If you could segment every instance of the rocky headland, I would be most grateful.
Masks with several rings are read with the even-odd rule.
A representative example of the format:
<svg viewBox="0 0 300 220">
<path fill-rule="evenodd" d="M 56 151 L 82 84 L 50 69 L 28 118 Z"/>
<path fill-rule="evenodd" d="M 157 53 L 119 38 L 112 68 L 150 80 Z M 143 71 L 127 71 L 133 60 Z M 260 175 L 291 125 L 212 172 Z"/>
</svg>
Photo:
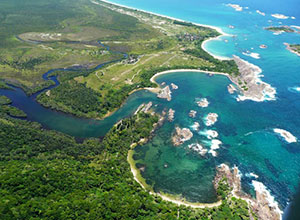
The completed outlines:
<svg viewBox="0 0 300 220">
<path fill-rule="evenodd" d="M 261 101 L 270 100 L 275 100 L 275 98 L 276 90 L 273 88 L 268 84 L 264 82 L 260 79 L 261 75 L 258 74 L 262 73 L 262 71 L 259 67 L 252 64 L 244 60 L 243 60 L 237 56 L 233 56 L 234 61 L 235 61 L 238 66 L 238 67 L 240 74 L 236 76 L 229 76 L 229 77 L 233 83 L 234 82 L 238 87 L 242 94 L 237 97 L 238 101 L 251 100 L 261 102 Z"/>
<path fill-rule="evenodd" d="M 256 195 L 256 198 L 253 198 L 249 195 L 243 192 L 241 186 L 241 176 L 238 167 L 235 166 L 232 170 L 226 164 L 222 164 L 217 167 L 217 173 L 214 180 L 214 185 L 215 189 L 218 189 L 220 183 L 226 178 L 228 186 L 232 189 L 228 197 L 234 197 L 242 199 L 246 201 L 253 212 L 248 214 L 254 219 L 253 214 L 254 213 L 258 219 L 265 220 L 282 220 L 282 212 L 279 208 L 279 206 L 265 186 L 260 182 L 256 181 L 252 181 L 252 184 L 254 187 Z"/>
</svg>

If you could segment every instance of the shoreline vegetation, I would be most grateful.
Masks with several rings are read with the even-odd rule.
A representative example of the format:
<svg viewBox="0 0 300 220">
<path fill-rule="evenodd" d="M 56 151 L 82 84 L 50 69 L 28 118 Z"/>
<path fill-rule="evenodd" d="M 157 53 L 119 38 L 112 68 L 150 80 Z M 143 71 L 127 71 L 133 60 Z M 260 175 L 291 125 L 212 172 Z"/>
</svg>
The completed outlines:
<svg viewBox="0 0 300 220">
<path fill-rule="evenodd" d="M 286 47 L 286 49 L 295 54 L 298 56 L 300 56 L 300 44 L 294 44 L 284 43 L 284 44 Z"/>
<path fill-rule="evenodd" d="M 235 166 L 232 168 L 225 164 L 221 164 L 216 168 L 217 172 L 213 182 L 216 191 L 218 196 L 218 201 L 213 203 L 196 203 L 187 201 L 187 200 L 179 195 L 175 195 L 161 192 L 154 192 L 153 188 L 147 184 L 145 179 L 141 176 L 141 170 L 136 167 L 136 163 L 133 158 L 134 152 L 134 148 L 139 144 L 145 144 L 148 140 L 143 139 L 138 142 L 131 145 L 127 155 L 127 160 L 130 166 L 130 169 L 134 179 L 141 187 L 151 195 L 160 197 L 165 201 L 173 203 L 179 206 L 184 206 L 196 209 L 218 208 L 229 202 L 239 200 L 245 202 L 250 219 L 263 219 L 282 220 L 282 212 L 279 208 L 279 206 L 265 186 L 260 182 L 252 180 L 252 183 L 255 188 L 256 198 L 254 198 L 250 195 L 243 192 L 241 186 L 241 176 L 238 167 Z M 162 115 L 159 121 L 164 121 L 165 119 Z M 152 133 L 157 127 L 155 124 Z"/>
<path fill-rule="evenodd" d="M 145 105 L 142 109 L 138 110 L 135 115 L 121 120 L 111 128 L 103 140 L 93 139 L 87 139 L 82 143 L 77 143 L 73 137 L 54 131 L 44 130 L 38 123 L 19 120 L 0 113 L 0 130 L 5 143 L 1 149 L 0 165 L 2 172 L 0 172 L 1 186 L 0 192 L 1 198 L 0 203 L 1 207 L 0 218 L 5 219 L 53 218 L 64 219 L 76 218 L 89 219 L 155 219 L 159 220 L 200 218 L 201 219 L 221 219 L 225 218 L 251 220 L 250 216 L 255 216 L 245 201 L 231 196 L 226 198 L 229 187 L 225 180 L 219 181 L 219 188 L 218 193 L 224 198 L 222 204 L 218 207 L 198 209 L 165 201 L 159 196 L 146 192 L 133 178 L 130 165 L 127 161 L 129 146 L 134 147 L 133 143 L 143 144 L 150 139 L 155 128 L 162 122 L 157 114 L 152 112 L 149 105 Z"/>
<path fill-rule="evenodd" d="M 257 101 L 274 100 L 276 92 L 269 84 L 263 83 L 251 64 L 242 61 L 243 66 L 238 66 L 236 61 L 241 58 L 226 58 L 217 56 L 208 52 L 204 47 L 207 42 L 226 36 L 230 36 L 217 27 L 188 22 L 170 17 L 122 6 L 106 1 L 87 1 L 94 5 L 100 5 L 101 10 L 108 9 L 107 14 L 116 13 L 125 17 L 121 19 L 137 19 L 132 23 L 143 27 L 140 35 L 144 36 L 146 31 L 156 33 L 156 36 L 147 34 L 148 39 L 144 40 L 145 37 L 138 36 L 131 40 L 122 37 L 117 40 L 102 40 L 111 50 L 98 47 L 99 53 L 106 56 L 111 53 L 114 57 L 117 54 L 109 51 L 122 51 L 128 53 L 129 57 L 121 62 L 107 65 L 96 71 L 87 70 L 80 72 L 54 73 L 58 78 L 60 85 L 39 95 L 36 100 L 43 106 L 84 118 L 92 118 L 100 120 L 110 116 L 125 103 L 129 95 L 138 90 L 146 89 L 156 93 L 160 91 L 159 86 L 149 79 L 158 73 L 167 71 L 174 72 L 183 70 L 204 72 L 210 74 L 222 74 L 227 76 L 239 89 L 240 94 L 238 100 L 242 101 L 247 99 Z M 22 33 L 21 39 L 42 42 L 45 47 L 51 47 L 54 42 L 67 41 L 68 36 L 63 33 L 30 33 Z M 94 41 L 76 43 L 87 45 L 89 49 L 96 46 Z M 51 80 L 42 83 L 46 85 L 50 84 Z M 82 95 L 78 96 L 78 90 Z M 87 97 L 80 100 L 79 97 Z"/>
</svg>

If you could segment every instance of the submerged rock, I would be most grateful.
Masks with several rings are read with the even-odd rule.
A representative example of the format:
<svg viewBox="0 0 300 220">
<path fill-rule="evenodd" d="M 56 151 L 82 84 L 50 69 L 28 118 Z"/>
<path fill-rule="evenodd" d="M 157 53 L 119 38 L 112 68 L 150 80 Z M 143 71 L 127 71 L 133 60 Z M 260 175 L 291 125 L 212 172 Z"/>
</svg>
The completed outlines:
<svg viewBox="0 0 300 220">
<path fill-rule="evenodd" d="M 182 128 L 182 129 L 178 127 L 177 128 L 176 126 L 175 131 L 172 137 L 172 141 L 174 146 L 178 146 L 189 140 L 193 137 L 193 134 L 190 129 L 186 128 Z"/>
</svg>

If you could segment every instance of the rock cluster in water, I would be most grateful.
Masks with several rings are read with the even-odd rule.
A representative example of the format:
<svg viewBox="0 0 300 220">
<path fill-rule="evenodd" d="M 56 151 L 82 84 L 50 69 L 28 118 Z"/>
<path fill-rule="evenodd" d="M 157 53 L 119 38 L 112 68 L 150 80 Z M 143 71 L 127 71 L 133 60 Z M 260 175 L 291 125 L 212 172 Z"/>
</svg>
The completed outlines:
<svg viewBox="0 0 300 220">
<path fill-rule="evenodd" d="M 170 122 L 174 121 L 175 114 L 175 110 L 171 109 L 169 109 L 168 114 L 168 121 Z"/>
<path fill-rule="evenodd" d="M 205 124 L 206 126 L 210 126 L 214 125 L 217 121 L 218 117 L 218 114 L 214 113 L 210 113 L 206 116 L 205 120 Z"/>
<path fill-rule="evenodd" d="M 198 101 L 197 102 L 198 106 L 204 108 L 208 107 L 209 103 L 207 99 L 206 98 L 202 98 Z"/>
<path fill-rule="evenodd" d="M 158 92 L 157 97 L 163 99 L 168 99 L 166 100 L 171 101 L 172 97 L 171 98 L 171 93 L 172 93 L 169 86 L 167 86 L 165 87 L 159 91 L 159 94 Z"/>
<path fill-rule="evenodd" d="M 149 112 L 153 104 L 154 103 L 150 102 L 146 104 L 144 104 L 144 103 L 139 106 L 137 110 L 136 110 L 134 114 L 136 114 L 140 112 L 144 112 L 145 113 Z"/>
<path fill-rule="evenodd" d="M 236 88 L 231 84 L 227 86 L 228 91 L 231 95 L 232 94 L 236 91 Z"/>
<path fill-rule="evenodd" d="M 202 144 L 197 143 L 193 143 L 193 144 L 188 145 L 188 148 L 198 153 L 202 156 L 205 156 L 208 151 L 208 150 L 201 145 Z"/>
<path fill-rule="evenodd" d="M 173 90 L 177 90 L 179 88 L 176 84 L 172 83 L 171 82 L 171 87 Z"/>
<path fill-rule="evenodd" d="M 194 118 L 196 117 L 197 111 L 193 110 L 190 110 L 189 115 L 189 117 Z"/>
<path fill-rule="evenodd" d="M 193 134 L 190 129 L 186 128 L 182 128 L 182 130 L 180 127 L 176 127 L 172 137 L 172 142 L 174 146 L 178 146 L 189 140 L 193 137 Z"/>
<path fill-rule="evenodd" d="M 271 195 L 265 186 L 260 182 L 256 181 L 252 181 L 252 186 L 253 184 L 256 194 L 256 199 L 253 198 L 249 195 L 244 193 L 241 188 L 241 176 L 239 171 L 236 166 L 231 170 L 226 164 L 222 164 L 217 167 L 217 173 L 214 180 L 214 186 L 216 190 L 223 178 L 226 178 L 229 185 L 232 189 L 230 197 L 231 196 L 235 197 L 240 198 L 246 201 L 253 212 L 257 215 L 258 219 L 269 220 L 280 220 L 282 212 L 280 210 L 277 203 Z M 251 213 L 248 214 L 252 215 Z"/>
</svg>

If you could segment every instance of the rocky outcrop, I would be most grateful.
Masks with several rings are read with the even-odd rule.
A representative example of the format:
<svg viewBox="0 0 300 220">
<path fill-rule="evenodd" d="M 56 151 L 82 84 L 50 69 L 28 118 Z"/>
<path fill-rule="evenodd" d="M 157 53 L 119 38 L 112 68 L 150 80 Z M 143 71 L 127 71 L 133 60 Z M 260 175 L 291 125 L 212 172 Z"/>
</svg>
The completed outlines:
<svg viewBox="0 0 300 220">
<path fill-rule="evenodd" d="M 193 134 L 190 129 L 186 128 L 182 128 L 182 129 L 178 127 L 176 127 L 172 137 L 172 142 L 174 146 L 178 146 L 189 140 L 193 137 Z"/>
<path fill-rule="evenodd" d="M 171 101 L 171 93 L 172 93 L 169 86 L 167 86 L 165 87 L 159 91 L 159 94 L 158 92 L 157 97 L 163 99 L 168 99 L 166 100 Z"/>
<path fill-rule="evenodd" d="M 237 56 L 233 56 L 233 59 L 237 65 L 240 73 L 238 76 L 230 76 L 231 81 L 235 83 L 243 95 L 238 96 L 238 101 L 241 101 L 249 99 L 250 100 L 257 101 L 274 100 L 275 98 L 276 90 L 273 88 L 268 84 L 264 82 L 259 78 L 263 76 L 258 75 L 263 72 L 262 71 L 259 67 L 252 64 L 244 60 L 243 60 Z"/>
<path fill-rule="evenodd" d="M 171 82 L 171 87 L 173 90 L 177 90 L 179 88 L 176 84 L 172 83 Z"/>
<path fill-rule="evenodd" d="M 193 110 L 190 110 L 189 115 L 189 117 L 194 118 L 196 117 L 197 111 Z"/>
<path fill-rule="evenodd" d="M 134 114 L 136 114 L 140 112 L 144 112 L 145 113 L 149 112 L 153 104 L 154 103 L 150 102 L 146 104 L 144 104 L 144 103 L 140 105 Z"/>
<path fill-rule="evenodd" d="M 256 198 L 252 198 L 251 196 L 244 193 L 241 188 L 241 176 L 237 167 L 236 166 L 231 170 L 226 164 L 222 164 L 217 167 L 217 173 L 214 180 L 214 186 L 216 190 L 221 182 L 225 177 L 229 186 L 232 190 L 229 196 L 232 196 L 240 198 L 246 201 L 253 212 L 255 213 L 259 220 L 281 220 L 282 216 L 282 212 L 279 208 L 278 204 L 271 195 L 265 186 L 260 182 L 256 181 L 252 181 L 252 186 L 253 184 L 256 194 Z M 252 215 L 251 213 L 248 214 Z"/>
<path fill-rule="evenodd" d="M 197 122 L 194 122 L 194 123 L 191 127 L 192 130 L 197 131 L 199 130 L 200 126 L 201 125 Z"/>
<path fill-rule="evenodd" d="M 236 91 L 236 88 L 231 84 L 227 86 L 228 91 L 231 95 L 232 94 Z"/>
<path fill-rule="evenodd" d="M 261 183 L 256 181 L 251 181 L 254 186 L 256 193 L 256 199 L 251 204 L 252 210 L 256 213 L 259 218 L 259 219 L 266 220 L 281 220 L 281 211 L 278 206 L 278 203 L 274 201 L 274 199 L 271 195 L 270 193 L 265 186 Z"/>
<path fill-rule="evenodd" d="M 188 144 L 188 148 L 196 152 L 202 156 L 205 156 L 207 153 L 209 151 L 200 144 L 198 143 L 194 143 L 189 145 Z"/>
<path fill-rule="evenodd" d="M 207 99 L 206 98 L 202 98 L 198 101 L 197 102 L 198 106 L 204 108 L 208 107 L 209 103 Z"/>
<path fill-rule="evenodd" d="M 168 114 L 168 121 L 170 122 L 174 121 L 175 114 L 175 110 L 171 109 L 169 109 Z"/>
<path fill-rule="evenodd" d="M 218 117 L 218 114 L 214 113 L 210 113 L 206 116 L 205 121 L 206 126 L 210 126 L 214 125 L 217 121 Z"/>
</svg>

